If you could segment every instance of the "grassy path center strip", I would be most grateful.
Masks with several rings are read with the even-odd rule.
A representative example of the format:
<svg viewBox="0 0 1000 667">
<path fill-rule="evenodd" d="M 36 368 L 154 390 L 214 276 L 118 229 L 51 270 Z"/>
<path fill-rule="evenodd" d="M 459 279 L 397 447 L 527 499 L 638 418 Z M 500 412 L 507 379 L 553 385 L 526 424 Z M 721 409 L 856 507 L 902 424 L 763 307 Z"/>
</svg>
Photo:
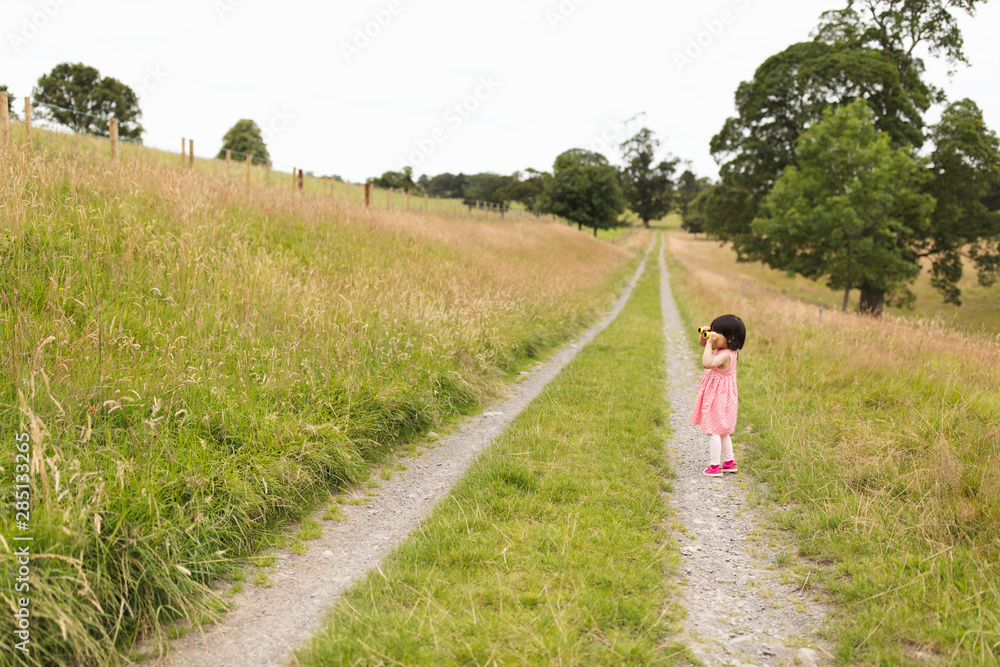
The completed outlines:
<svg viewBox="0 0 1000 667">
<path fill-rule="evenodd" d="M 661 642 L 676 620 L 677 608 L 663 603 L 668 594 L 665 573 L 677 560 L 666 534 L 668 511 L 662 497 L 671 475 L 664 458 L 667 407 L 664 395 L 663 337 L 656 270 L 648 270 L 640 279 L 623 311 L 548 387 L 481 456 L 446 500 L 438 505 L 418 533 L 401 545 L 377 570 L 345 594 L 330 616 L 326 627 L 297 657 L 305 665 L 356 664 L 668 664 L 686 654 L 686 649 Z"/>
</svg>

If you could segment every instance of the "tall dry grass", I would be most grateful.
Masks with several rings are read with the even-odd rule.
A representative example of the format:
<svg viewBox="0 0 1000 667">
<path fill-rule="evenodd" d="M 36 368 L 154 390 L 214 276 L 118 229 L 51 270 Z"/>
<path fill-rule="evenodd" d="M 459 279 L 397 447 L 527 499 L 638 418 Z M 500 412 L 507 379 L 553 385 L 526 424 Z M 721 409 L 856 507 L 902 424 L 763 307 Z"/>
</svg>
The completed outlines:
<svg viewBox="0 0 1000 667">
<path fill-rule="evenodd" d="M 0 423 L 10 436 L 23 431 L 32 435 L 32 663 L 37 664 L 106 664 L 118 662 L 136 635 L 160 631 L 171 618 L 203 619 L 219 609 L 210 589 L 213 580 L 237 571 L 282 524 L 299 516 L 331 490 L 357 481 L 392 448 L 495 397 L 515 371 L 580 330 L 609 304 L 637 257 L 631 246 L 600 242 L 558 223 L 447 220 L 399 212 L 368 212 L 357 202 L 244 182 L 205 164 L 191 171 L 154 153 L 130 149 L 116 166 L 88 138 L 40 133 L 31 152 L 19 148 L 4 152 L 0 180 L 1 227 L 13 238 L 0 250 Z M 0 569 L 11 572 L 10 541 L 0 546 Z M 4 536 L 12 536 L 12 511 L 0 517 Z M 11 581 L 5 581 L 3 600 L 13 606 Z M 4 507 L 11 507 L 12 488 L 3 486 Z"/>
<path fill-rule="evenodd" d="M 970 664 L 995 663 L 1000 657 L 1000 395 L 1000 332 L 968 333 L 951 328 L 939 319 L 917 320 L 892 315 L 875 320 L 852 313 L 824 311 L 820 322 L 818 306 L 787 296 L 765 280 L 755 280 L 734 262 L 708 261 L 707 243 L 676 232 L 668 234 L 675 288 L 689 325 L 696 326 L 726 312 L 738 313 L 748 325 L 748 343 L 741 354 L 739 438 L 748 463 L 740 468 L 769 483 L 770 497 L 793 507 L 775 515 L 779 525 L 794 530 L 793 544 L 802 555 L 821 565 L 808 578 L 842 605 L 837 621 L 838 658 L 846 664 L 907 664 L 925 661 Z"/>
</svg>

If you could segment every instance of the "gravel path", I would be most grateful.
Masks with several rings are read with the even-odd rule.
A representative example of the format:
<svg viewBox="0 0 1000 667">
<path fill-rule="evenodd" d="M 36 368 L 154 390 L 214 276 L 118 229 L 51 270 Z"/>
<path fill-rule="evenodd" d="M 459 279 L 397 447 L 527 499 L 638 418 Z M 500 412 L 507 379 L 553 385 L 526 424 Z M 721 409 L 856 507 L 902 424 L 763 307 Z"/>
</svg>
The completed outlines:
<svg viewBox="0 0 1000 667">
<path fill-rule="evenodd" d="M 688 422 L 702 374 L 700 359 L 690 348 L 691 331 L 685 329 L 673 299 L 661 245 L 659 261 L 661 276 L 661 301 L 665 326 L 668 378 L 668 398 L 672 408 L 671 425 L 675 436 L 667 443 L 678 476 L 672 498 L 679 522 L 687 529 L 676 536 L 680 547 L 681 602 L 686 609 L 685 631 L 675 639 L 689 646 L 698 658 L 710 665 L 813 665 L 831 662 L 830 647 L 815 636 L 815 630 L 824 626 L 825 609 L 795 585 L 782 584 L 774 562 L 778 554 L 763 544 L 752 543 L 766 520 L 749 507 L 746 488 L 749 482 L 746 471 L 714 479 L 701 474 L 708 463 L 708 438 Z M 736 442 L 737 465 L 741 465 L 739 446 Z"/>
<path fill-rule="evenodd" d="M 380 480 L 379 494 L 363 505 L 340 504 L 344 520 L 336 523 L 322 520 L 322 507 L 313 517 L 325 528 L 322 537 L 309 542 L 309 549 L 303 556 L 281 549 L 275 568 L 269 573 L 273 586 L 267 589 L 249 584 L 233 598 L 236 608 L 215 625 L 196 630 L 173 642 L 173 649 L 161 658 L 141 664 L 192 667 L 293 665 L 292 651 L 320 629 L 323 615 L 352 583 L 379 566 L 382 559 L 408 536 L 429 513 L 434 504 L 446 494 L 474 460 L 576 355 L 578 351 L 617 317 L 646 266 L 652 243 L 631 281 L 609 314 L 557 353 L 550 360 L 522 373 L 521 381 L 511 387 L 509 397 L 490 406 L 482 413 L 469 419 L 414 458 L 405 460 L 409 468 L 387 481 Z M 364 490 L 357 490 L 353 497 L 365 498 Z"/>
</svg>

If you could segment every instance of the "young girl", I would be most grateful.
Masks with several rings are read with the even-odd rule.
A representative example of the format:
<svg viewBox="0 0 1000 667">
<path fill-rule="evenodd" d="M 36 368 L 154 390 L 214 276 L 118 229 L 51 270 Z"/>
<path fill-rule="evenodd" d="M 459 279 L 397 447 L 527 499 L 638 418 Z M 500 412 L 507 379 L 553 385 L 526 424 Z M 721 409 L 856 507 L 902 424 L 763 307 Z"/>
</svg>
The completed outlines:
<svg viewBox="0 0 1000 667">
<path fill-rule="evenodd" d="M 710 462 L 708 468 L 702 472 L 707 476 L 720 477 L 726 472 L 733 473 L 737 472 L 730 435 L 735 431 L 738 410 L 737 371 L 738 351 L 744 346 L 746 331 L 743 321 L 735 315 L 728 314 L 716 318 L 711 325 L 708 339 L 699 336 L 700 344 L 705 348 L 702 360 L 704 371 L 691 418 L 691 424 L 701 426 L 702 432 L 709 435 Z"/>
</svg>

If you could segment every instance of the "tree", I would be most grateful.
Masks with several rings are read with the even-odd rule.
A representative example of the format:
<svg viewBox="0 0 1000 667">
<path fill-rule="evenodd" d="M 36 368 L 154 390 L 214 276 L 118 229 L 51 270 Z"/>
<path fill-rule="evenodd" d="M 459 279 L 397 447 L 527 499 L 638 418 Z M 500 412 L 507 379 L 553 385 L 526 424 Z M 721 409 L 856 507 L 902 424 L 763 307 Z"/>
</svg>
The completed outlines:
<svg viewBox="0 0 1000 667">
<path fill-rule="evenodd" d="M 412 194 L 421 196 L 425 194 L 418 184 L 414 182 L 412 172 L 412 167 L 406 165 L 401 172 L 388 171 L 383 173 L 381 177 L 370 178 L 369 180 L 375 187 L 396 190 L 401 190 Z"/>
<path fill-rule="evenodd" d="M 629 208 L 639 216 L 647 229 L 651 220 L 658 220 L 668 213 L 673 207 L 674 184 L 672 178 L 680 159 L 671 159 L 663 160 L 654 165 L 655 156 L 660 144 L 649 129 L 643 128 L 638 133 L 621 144 L 625 166 L 621 173 L 622 189 Z"/>
<path fill-rule="evenodd" d="M 975 267 L 980 285 L 988 286 L 993 284 L 1000 270 L 1000 203 L 994 195 L 1000 187 L 1000 144 L 995 133 L 987 128 L 979 108 L 972 100 L 964 99 L 948 106 L 943 113 L 940 122 L 931 128 L 929 135 L 935 146 L 929 169 L 931 177 L 926 191 L 938 201 L 927 229 L 920 230 L 913 243 L 918 256 L 931 258 L 933 262 L 931 270 L 932 285 L 944 295 L 946 301 L 961 306 L 961 292 L 957 285 L 963 273 L 962 255 L 968 256 Z"/>
<path fill-rule="evenodd" d="M 522 203 L 529 212 L 538 213 L 541 195 L 544 191 L 547 181 L 552 175 L 529 168 L 525 172 L 527 176 L 521 172 L 515 172 L 508 180 L 507 184 L 501 189 L 500 196 L 506 201 L 517 201 Z"/>
<path fill-rule="evenodd" d="M 953 67 L 959 63 L 968 64 L 963 48 L 964 41 L 953 11 L 958 10 L 974 16 L 977 3 L 985 4 L 986 0 L 847 0 L 847 8 L 825 12 L 821 16 L 821 23 L 816 33 L 816 39 L 833 44 L 840 44 L 853 48 L 874 48 L 890 55 L 896 64 L 902 84 L 916 107 L 926 110 L 931 102 L 944 102 L 943 92 L 925 83 L 920 79 L 926 69 L 923 61 L 915 55 L 917 46 L 924 44 L 931 55 L 942 57 Z"/>
<path fill-rule="evenodd" d="M 681 228 L 693 234 L 703 233 L 705 231 L 706 207 L 713 189 L 711 185 L 700 190 L 696 196 L 691 200 L 685 208 L 682 214 L 682 219 Z"/>
<path fill-rule="evenodd" d="M 869 49 L 854 49 L 818 42 L 806 42 L 793 45 L 766 60 L 757 70 L 752 81 L 740 83 L 735 96 L 738 116 L 729 118 L 710 144 L 711 152 L 720 165 L 721 180 L 706 206 L 706 230 L 717 238 L 732 241 L 740 259 L 762 259 L 759 241 L 750 228 L 761 201 L 787 166 L 795 164 L 795 148 L 799 135 L 808 127 L 821 120 L 824 111 L 830 104 L 841 105 L 864 98 L 875 112 L 875 127 L 889 135 L 896 146 L 911 145 L 919 147 L 923 142 L 923 122 L 920 113 L 902 87 L 894 60 L 886 54 Z"/>
<path fill-rule="evenodd" d="M 498 205 L 505 207 L 510 198 L 506 191 L 511 184 L 512 177 L 493 173 L 480 173 L 468 177 L 464 199 L 468 202 L 480 201 Z"/>
<path fill-rule="evenodd" d="M 7 103 L 8 109 L 8 113 L 12 118 L 17 118 L 16 112 L 14 110 L 14 100 L 17 98 L 8 92 Z M 8 85 L 0 85 L 0 91 L 8 91 Z"/>
<path fill-rule="evenodd" d="M 265 164 L 270 160 L 270 156 L 258 125 L 251 119 L 241 119 L 224 135 L 222 148 L 216 157 L 224 160 L 227 149 L 238 155 L 252 155 L 254 163 Z"/>
<path fill-rule="evenodd" d="M 456 178 L 452 173 L 443 173 L 428 179 L 426 186 L 422 183 L 424 176 L 419 183 L 424 188 L 428 195 L 433 197 L 438 196 L 447 198 L 456 197 L 460 197 L 465 193 L 454 193 L 453 184 Z"/>
<path fill-rule="evenodd" d="M 766 239 L 770 247 L 767 262 L 772 267 L 816 279 L 826 276 L 829 288 L 844 290 L 843 307 L 846 311 L 850 290 L 861 289 L 861 312 L 879 315 L 887 295 L 905 303 L 913 297 L 906 286 L 920 271 L 916 252 L 905 243 L 915 229 L 926 226 L 936 203 L 931 195 L 919 191 L 923 171 L 906 148 L 893 148 L 889 135 L 876 129 L 873 113 L 862 99 L 848 105 L 825 111 L 821 122 L 803 132 L 796 146 L 797 166 L 788 166 L 763 202 L 761 216 L 753 221 L 753 232 Z"/>
<path fill-rule="evenodd" d="M 50 73 L 39 78 L 38 83 L 32 94 L 40 117 L 47 118 L 76 132 L 109 136 L 110 118 L 118 119 L 119 137 L 141 140 L 143 129 L 138 120 L 141 114 L 136 93 L 128 86 L 111 77 L 102 77 L 97 69 L 81 64 L 62 63 L 54 67 Z"/>
<path fill-rule="evenodd" d="M 704 231 L 705 203 L 709 192 L 712 188 L 710 180 L 706 177 L 699 177 L 690 169 L 686 169 L 678 179 L 676 190 L 676 204 L 682 219 L 681 228 L 696 234 Z"/>
<path fill-rule="evenodd" d="M 558 156 L 555 162 L 553 174 L 541 196 L 540 206 L 542 211 L 560 216 L 578 225 L 581 230 L 584 225 L 593 228 L 595 237 L 598 229 L 609 229 L 621 225 L 618 218 L 625 209 L 625 201 L 616 169 L 610 165 L 603 155 L 581 149 L 571 149 Z"/>
</svg>

